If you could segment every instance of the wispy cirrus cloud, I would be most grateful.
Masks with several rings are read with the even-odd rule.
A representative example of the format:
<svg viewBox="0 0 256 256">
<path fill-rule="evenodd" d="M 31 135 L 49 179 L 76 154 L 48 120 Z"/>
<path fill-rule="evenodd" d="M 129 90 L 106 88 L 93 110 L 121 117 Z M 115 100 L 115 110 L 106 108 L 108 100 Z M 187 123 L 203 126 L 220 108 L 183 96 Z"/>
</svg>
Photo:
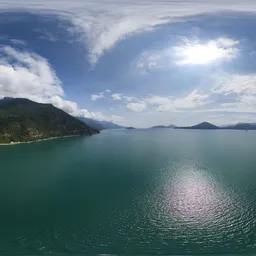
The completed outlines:
<svg viewBox="0 0 256 256">
<path fill-rule="evenodd" d="M 13 44 L 18 45 L 22 45 L 22 46 L 26 45 L 26 42 L 24 40 L 14 39 L 10 39 L 10 42 Z"/>
<path fill-rule="evenodd" d="M 92 65 L 96 64 L 101 56 L 107 51 L 115 46 L 120 41 L 131 35 L 156 29 L 160 25 L 173 22 L 177 22 L 190 16 L 206 13 L 211 13 L 223 11 L 230 11 L 251 12 L 255 11 L 255 4 L 253 0 L 236 1 L 225 0 L 205 1 L 201 0 L 179 1 L 161 1 L 144 0 L 139 2 L 134 0 L 128 2 L 122 0 L 118 1 L 102 0 L 97 2 L 85 0 L 76 0 L 72 1 L 64 0 L 60 1 L 54 0 L 50 1 L 38 0 L 27 0 L 23 1 L 11 0 L 0 2 L 0 9 L 3 11 L 27 11 L 37 13 L 41 15 L 48 14 L 52 14 L 61 19 L 70 21 L 72 26 L 68 28 L 68 32 L 72 33 L 77 36 L 79 41 L 89 49 L 89 60 Z"/>
</svg>

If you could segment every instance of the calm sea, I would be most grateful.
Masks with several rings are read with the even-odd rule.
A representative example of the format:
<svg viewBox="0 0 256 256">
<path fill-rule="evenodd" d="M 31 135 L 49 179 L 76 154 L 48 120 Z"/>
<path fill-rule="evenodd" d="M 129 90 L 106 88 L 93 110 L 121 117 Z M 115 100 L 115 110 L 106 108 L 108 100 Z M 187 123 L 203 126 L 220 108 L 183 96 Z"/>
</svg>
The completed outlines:
<svg viewBox="0 0 256 256">
<path fill-rule="evenodd" d="M 29 255 L 40 254 L 141 254 L 190 254 L 251 253 L 256 252 L 256 132 L 232 131 L 197 131 L 162 129 L 150 130 L 126 130 L 106 131 L 91 137 L 77 137 L 11 146 L 0 146 L 0 253 L 12 255 L 16 253 Z"/>
</svg>

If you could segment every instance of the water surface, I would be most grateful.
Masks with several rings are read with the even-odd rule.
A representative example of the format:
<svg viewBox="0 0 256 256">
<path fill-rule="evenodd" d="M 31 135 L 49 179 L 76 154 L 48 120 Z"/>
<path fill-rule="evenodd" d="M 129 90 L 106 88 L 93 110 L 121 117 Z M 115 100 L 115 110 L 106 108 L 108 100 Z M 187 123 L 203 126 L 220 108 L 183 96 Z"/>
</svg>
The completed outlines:
<svg viewBox="0 0 256 256">
<path fill-rule="evenodd" d="M 1 169 L 0 174 L 0 220 L 1 224 L 0 243 L 0 253 L 42 254 L 52 253 L 83 254 L 87 253 L 98 254 L 153 254 L 246 253 L 256 252 L 256 132 L 230 131 L 195 131 L 164 129 L 126 130 L 106 131 L 91 137 L 77 137 L 11 146 L 0 146 Z"/>
</svg>

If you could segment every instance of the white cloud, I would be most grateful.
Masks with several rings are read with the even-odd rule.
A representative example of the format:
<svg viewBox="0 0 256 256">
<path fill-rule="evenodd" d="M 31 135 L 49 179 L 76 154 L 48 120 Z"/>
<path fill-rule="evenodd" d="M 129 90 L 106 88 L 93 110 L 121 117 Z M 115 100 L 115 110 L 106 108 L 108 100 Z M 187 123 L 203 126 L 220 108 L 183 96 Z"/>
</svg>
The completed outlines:
<svg viewBox="0 0 256 256">
<path fill-rule="evenodd" d="M 174 62 L 178 65 L 197 64 L 204 64 L 219 60 L 229 60 L 235 58 L 239 55 L 239 49 L 234 46 L 239 45 L 239 41 L 228 38 L 217 38 L 219 39 L 209 41 L 205 43 L 195 42 L 188 42 L 184 45 L 173 47 L 174 54 L 179 59 Z"/>
<path fill-rule="evenodd" d="M 147 73 L 152 70 L 161 69 L 169 69 L 172 63 L 179 65 L 185 65 L 192 64 L 196 65 L 205 64 L 216 61 L 223 60 L 230 60 L 239 56 L 239 50 L 236 46 L 239 44 L 239 40 L 234 40 L 226 37 L 223 37 L 212 40 L 203 43 L 198 40 L 191 41 L 187 38 L 183 38 L 183 42 L 176 46 L 170 46 L 166 49 L 146 51 L 141 54 L 138 58 L 136 62 L 136 67 L 141 70 Z"/>
<path fill-rule="evenodd" d="M 131 96 L 123 96 L 123 100 L 124 99 L 130 102 L 134 100 L 136 100 L 136 98 Z"/>
<path fill-rule="evenodd" d="M 218 76 L 214 79 L 216 80 L 212 88 L 212 92 L 218 95 L 224 95 L 229 97 L 233 99 L 234 103 L 223 103 L 220 107 L 227 111 L 248 112 L 256 112 L 256 74 L 246 75 L 240 75 L 234 74 L 236 75 L 225 74 L 227 75 Z"/>
<path fill-rule="evenodd" d="M 20 97 L 29 98 L 40 102 L 49 99 L 53 96 L 64 96 L 64 92 L 61 86 L 61 83 L 55 73 L 51 68 L 47 60 L 36 54 L 25 52 L 20 52 L 11 47 L 5 46 L 7 47 L 1 47 L 0 50 L 2 56 L 0 63 L 0 97 L 6 96 L 15 97 Z"/>
<path fill-rule="evenodd" d="M 95 94 L 91 95 L 91 100 L 95 100 L 93 101 L 100 99 L 105 98 L 104 92 L 100 92 L 99 94 Z"/>
<path fill-rule="evenodd" d="M 122 94 L 114 93 L 116 94 L 112 94 L 111 96 L 113 100 L 122 100 Z"/>
<path fill-rule="evenodd" d="M 227 95 L 231 94 L 244 95 L 252 95 L 256 94 L 256 76 L 255 74 L 249 75 L 236 75 L 238 74 L 232 75 L 227 74 L 225 75 L 215 77 L 216 81 L 213 87 L 213 92 L 222 94 Z"/>
<path fill-rule="evenodd" d="M 110 95 L 109 95 L 112 91 L 108 89 L 107 89 L 103 92 L 101 92 L 91 95 L 91 100 L 95 100 L 93 101 L 104 98 L 110 100 L 120 101 L 122 100 L 132 102 L 130 101 L 137 100 L 137 98 L 132 96 L 128 96 L 118 93 L 113 93 Z"/>
<path fill-rule="evenodd" d="M 120 120 L 121 116 L 106 116 L 99 112 L 90 112 L 85 109 L 80 109 L 76 103 L 64 99 L 64 91 L 61 85 L 61 82 L 54 71 L 49 64 L 46 59 L 34 53 L 18 51 L 11 47 L 7 46 L 0 48 L 0 53 L 2 57 L 0 59 L 0 98 L 6 97 L 23 98 L 27 98 L 37 102 L 46 103 L 50 103 L 59 108 L 74 116 L 82 116 L 99 120 L 104 120 L 108 121 L 113 120 Z"/>
<path fill-rule="evenodd" d="M 153 69 L 156 69 L 167 68 L 166 58 L 170 57 L 170 53 L 171 53 L 170 49 L 164 49 L 166 50 L 156 51 L 146 51 L 141 54 L 138 59 L 136 65 L 136 67 L 145 71 L 149 71 Z"/>
<path fill-rule="evenodd" d="M 26 42 L 24 40 L 12 39 L 9 41 L 13 44 L 18 45 L 26 45 Z"/>
<path fill-rule="evenodd" d="M 37 29 L 33 30 L 40 34 L 42 35 L 38 36 L 39 39 L 47 40 L 48 41 L 55 42 L 59 40 L 57 36 L 58 35 L 55 35 L 49 32 L 46 28 L 41 28 L 43 29 Z"/>
<path fill-rule="evenodd" d="M 194 90 L 186 96 L 184 97 L 177 98 L 165 96 L 160 96 L 154 95 L 147 97 L 139 99 L 135 102 L 128 104 L 126 107 L 131 110 L 135 112 L 141 112 L 145 110 L 156 111 L 154 112 L 165 111 L 169 112 L 172 111 L 185 111 L 198 108 L 199 107 L 207 104 L 211 101 L 209 95 L 204 93 L 197 90 Z"/>
<path fill-rule="evenodd" d="M 117 0 L 112 1 L 108 0 L 103 0 L 95 2 L 86 0 L 75 0 L 71 1 L 67 0 L 54 0 L 50 1 L 40 0 L 28 0 L 22 1 L 14 0 L 0 1 L 0 8 L 3 12 L 5 10 L 12 11 L 22 10 L 44 14 L 54 14 L 61 19 L 72 21 L 73 27 L 68 29 L 69 32 L 75 32 L 79 37 L 80 42 L 89 48 L 89 59 L 92 65 L 96 64 L 99 58 L 108 50 L 112 48 L 121 40 L 136 33 L 140 33 L 154 29 L 159 25 L 171 22 L 178 22 L 182 19 L 195 15 L 204 13 L 215 13 L 219 11 L 234 11 L 255 12 L 255 4 L 254 0 L 246 0 L 242 1 L 234 0 L 220 0 L 210 1 L 200 0 L 180 1 L 166 1 L 162 0 L 158 1 L 144 0 L 139 2 L 134 0 L 129 1 Z"/>
<path fill-rule="evenodd" d="M 136 103 L 131 103 L 127 104 L 127 105 L 126 107 L 130 110 L 134 112 L 141 112 L 147 108 L 147 104 L 144 102 L 138 102 Z"/>
<path fill-rule="evenodd" d="M 209 95 L 204 93 L 197 90 L 195 90 L 190 93 L 187 96 L 178 98 L 170 97 L 166 97 L 158 96 L 154 95 L 146 98 L 143 98 L 143 102 L 144 101 L 149 105 L 156 111 L 178 111 L 196 108 L 207 104 L 210 102 L 209 97 Z"/>
</svg>

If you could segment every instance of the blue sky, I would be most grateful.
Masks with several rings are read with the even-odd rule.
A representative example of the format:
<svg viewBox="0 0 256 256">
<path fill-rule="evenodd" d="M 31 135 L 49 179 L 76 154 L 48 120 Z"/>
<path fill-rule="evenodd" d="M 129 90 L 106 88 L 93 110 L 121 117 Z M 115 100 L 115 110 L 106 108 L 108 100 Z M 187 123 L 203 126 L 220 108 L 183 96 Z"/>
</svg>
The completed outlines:
<svg viewBox="0 0 256 256">
<path fill-rule="evenodd" d="M 40 102 L 49 102 L 75 116 L 83 116 L 101 120 L 110 120 L 120 124 L 138 127 L 147 127 L 159 124 L 189 125 L 203 121 L 209 121 L 219 125 L 240 122 L 256 122 L 256 35 L 254 31 L 256 22 L 256 2 L 250 0 L 242 1 L 220 0 L 210 1 L 161 1 L 155 2 L 146 0 L 140 1 L 102 1 L 95 2 L 75 0 L 49 1 L 38 0 L 32 1 L 0 1 L 0 52 L 0 97 L 25 97 Z"/>
</svg>

